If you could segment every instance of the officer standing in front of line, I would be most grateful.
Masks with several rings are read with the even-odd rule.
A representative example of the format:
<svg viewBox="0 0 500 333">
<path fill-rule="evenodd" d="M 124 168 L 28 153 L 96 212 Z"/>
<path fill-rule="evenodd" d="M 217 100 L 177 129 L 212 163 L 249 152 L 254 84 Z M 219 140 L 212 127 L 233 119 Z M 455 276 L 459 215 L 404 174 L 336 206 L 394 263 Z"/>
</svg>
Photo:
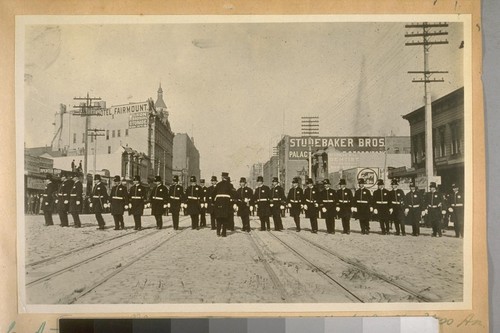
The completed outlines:
<svg viewBox="0 0 500 333">
<path fill-rule="evenodd" d="M 405 202 L 405 196 L 403 190 L 399 189 L 398 186 L 399 184 L 397 179 L 393 179 L 391 182 L 392 189 L 389 193 L 389 205 L 390 221 L 394 222 L 395 227 L 396 231 L 396 235 L 406 235 L 405 226 L 404 212 Z"/>
<path fill-rule="evenodd" d="M 60 183 L 56 201 L 61 224 L 59 225 L 62 227 L 69 227 L 68 216 L 69 206 L 70 194 L 73 184 L 72 180 L 68 179 L 68 177 L 64 172 L 61 175 L 61 183 Z"/>
<path fill-rule="evenodd" d="M 442 217 L 446 212 L 443 208 L 443 197 L 441 193 L 437 192 L 437 187 L 435 182 L 431 182 L 429 186 L 429 192 L 424 193 L 424 210 L 422 213 L 423 216 L 427 215 L 432 227 L 432 237 L 442 237 L 441 228 L 441 221 Z"/>
<path fill-rule="evenodd" d="M 163 223 L 162 216 L 165 212 L 167 207 L 169 197 L 168 190 L 166 186 L 162 184 L 162 180 L 159 175 L 154 177 L 154 182 L 155 186 L 152 189 L 150 193 L 150 199 L 152 214 L 155 218 L 156 222 L 156 229 L 161 230 L 163 227 Z"/>
<path fill-rule="evenodd" d="M 45 226 L 49 226 L 54 225 L 52 216 L 55 206 L 55 197 L 57 193 L 57 185 L 53 182 L 53 178 L 51 174 L 47 174 L 45 182 L 46 182 L 46 186 L 43 194 L 42 195 L 42 199 L 41 208 L 44 212 Z"/>
<path fill-rule="evenodd" d="M 170 209 L 172 216 L 173 226 L 174 230 L 178 230 L 179 226 L 179 217 L 182 201 L 184 194 L 183 187 L 179 183 L 179 178 L 176 174 L 173 177 L 173 183 L 169 189 L 169 202 L 167 205 Z"/>
<path fill-rule="evenodd" d="M 205 201 L 207 212 L 210 214 L 211 230 L 216 230 L 217 228 L 215 215 L 213 207 L 214 199 L 214 195 L 215 187 L 218 181 L 216 176 L 212 176 L 211 179 L 211 186 L 208 187 L 207 190 Z"/>
<path fill-rule="evenodd" d="M 343 234 L 350 234 L 350 228 L 351 208 L 353 197 L 351 190 L 346 188 L 346 183 L 345 179 L 339 179 L 339 188 L 336 193 L 336 195 L 338 206 L 338 215 L 341 219 L 343 228 Z"/>
<path fill-rule="evenodd" d="M 455 184 L 452 184 L 452 193 L 448 194 L 447 201 L 448 211 L 450 215 L 450 220 L 454 223 L 455 237 L 459 238 L 464 238 L 464 198 L 463 193 L 459 191 L 459 187 Z"/>
<path fill-rule="evenodd" d="M 97 174 L 94 177 L 95 184 L 94 185 L 91 196 L 91 203 L 90 205 L 94 212 L 96 219 L 98 223 L 98 230 L 105 230 L 105 222 L 102 216 L 102 214 L 108 206 L 107 201 L 108 203 L 108 195 L 106 187 L 101 181 L 101 176 Z"/>
<path fill-rule="evenodd" d="M 129 190 L 129 200 L 130 206 L 129 211 L 129 215 L 133 215 L 134 223 L 135 224 L 134 229 L 139 231 L 142 230 L 142 223 L 141 218 L 144 211 L 145 203 L 147 200 L 147 190 L 141 183 L 141 179 L 139 175 L 135 175 L 133 179 L 133 184 Z"/>
<path fill-rule="evenodd" d="M 124 220 L 123 216 L 125 211 L 128 206 L 128 196 L 127 187 L 121 184 L 121 180 L 120 176 L 116 175 L 113 179 L 114 186 L 111 188 L 110 197 L 110 210 L 114 220 L 115 226 L 114 230 L 124 229 Z"/>
<path fill-rule="evenodd" d="M 207 201 L 207 197 L 208 189 L 205 185 L 205 179 L 200 179 L 200 185 L 202 193 L 201 198 L 200 219 L 200 225 L 199 223 L 200 228 L 202 228 L 206 227 L 206 220 L 207 206 L 208 208 Z"/>
<path fill-rule="evenodd" d="M 318 227 L 317 221 L 318 215 L 319 199 L 319 195 L 318 191 L 314 187 L 313 180 L 309 177 L 306 182 L 307 186 L 304 192 L 303 207 L 305 211 L 306 218 L 310 218 L 311 232 L 313 233 L 317 233 Z"/>
<path fill-rule="evenodd" d="M 271 207 L 274 226 L 275 231 L 283 231 L 283 226 L 282 222 L 281 213 L 284 208 L 285 200 L 286 200 L 283 188 L 280 186 L 279 182 L 278 177 L 273 177 L 272 184 L 271 193 L 271 200 L 272 200 L 270 205 Z"/>
<path fill-rule="evenodd" d="M 242 221 L 242 231 L 251 232 L 250 223 L 250 218 L 249 220 L 250 212 L 250 203 L 253 195 L 253 191 L 248 187 L 246 182 L 246 178 L 242 177 L 240 179 L 240 186 L 237 191 L 238 216 L 240 216 Z"/>
<path fill-rule="evenodd" d="M 81 181 L 80 182 L 80 177 L 79 173 L 75 172 L 73 176 L 73 185 L 70 192 L 69 207 L 69 212 L 73 218 L 75 228 L 81 228 L 81 223 L 79 215 L 82 211 L 83 193 L 83 185 Z"/>
<path fill-rule="evenodd" d="M 201 205 L 202 197 L 203 193 L 202 192 L 202 188 L 197 184 L 197 180 L 195 176 L 190 176 L 190 186 L 188 186 L 185 192 L 183 202 L 184 200 L 184 207 L 186 210 L 187 215 L 190 215 L 191 221 L 191 225 L 192 229 L 199 230 L 199 217 Z"/>
<path fill-rule="evenodd" d="M 335 234 L 335 223 L 336 207 L 335 190 L 332 189 L 329 179 L 324 179 L 323 184 L 325 188 L 320 194 L 320 203 L 322 212 L 324 213 L 327 233 L 331 234 Z"/>
<path fill-rule="evenodd" d="M 355 192 L 353 200 L 353 211 L 356 212 L 356 215 L 360 222 L 361 234 L 368 235 L 370 230 L 370 215 L 373 210 L 372 201 L 372 195 L 370 191 L 364 187 L 365 185 L 365 180 L 361 177 L 358 181 L 358 188 Z"/>
<path fill-rule="evenodd" d="M 300 178 L 296 177 L 292 180 L 292 187 L 289 191 L 287 196 L 288 206 L 290 210 L 290 216 L 293 217 L 296 227 L 296 231 L 300 233 L 301 229 L 300 220 L 301 206 L 303 199 L 303 189 L 298 186 Z"/>
<path fill-rule="evenodd" d="M 222 180 L 215 186 L 214 193 L 214 211 L 217 222 L 217 235 L 219 236 L 226 237 L 226 230 L 230 215 L 234 215 L 231 201 L 232 195 L 232 187 L 228 180 L 229 174 L 226 172 L 222 172 L 221 176 Z"/>
<path fill-rule="evenodd" d="M 269 218 L 271 215 L 271 209 L 270 205 L 271 199 L 271 195 L 270 188 L 263 184 L 263 177 L 258 175 L 257 180 L 257 186 L 254 191 L 253 202 L 257 209 L 257 214 L 261 222 L 261 226 L 260 230 L 263 231 L 270 230 L 270 222 Z"/>
</svg>

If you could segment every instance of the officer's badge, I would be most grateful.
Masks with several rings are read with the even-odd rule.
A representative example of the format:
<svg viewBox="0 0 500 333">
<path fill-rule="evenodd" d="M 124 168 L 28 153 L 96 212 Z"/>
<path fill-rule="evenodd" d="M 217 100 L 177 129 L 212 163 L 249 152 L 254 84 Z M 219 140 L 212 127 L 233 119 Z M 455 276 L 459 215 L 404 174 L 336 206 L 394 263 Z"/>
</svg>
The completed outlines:
<svg viewBox="0 0 500 333">
<path fill-rule="evenodd" d="M 138 191 L 141 192 L 141 189 L 139 187 Z"/>
<path fill-rule="evenodd" d="M 263 190 L 260 192 L 264 193 L 266 191 Z"/>
<path fill-rule="evenodd" d="M 162 189 L 158 190 L 161 192 L 162 192 Z"/>
<path fill-rule="evenodd" d="M 417 195 L 414 195 L 414 198 L 417 198 Z"/>
<path fill-rule="evenodd" d="M 460 194 L 459 196 L 457 196 L 458 199 L 462 199 L 461 198 Z"/>
<path fill-rule="evenodd" d="M 435 195 L 434 194 L 434 198 L 437 198 L 439 196 Z"/>
</svg>

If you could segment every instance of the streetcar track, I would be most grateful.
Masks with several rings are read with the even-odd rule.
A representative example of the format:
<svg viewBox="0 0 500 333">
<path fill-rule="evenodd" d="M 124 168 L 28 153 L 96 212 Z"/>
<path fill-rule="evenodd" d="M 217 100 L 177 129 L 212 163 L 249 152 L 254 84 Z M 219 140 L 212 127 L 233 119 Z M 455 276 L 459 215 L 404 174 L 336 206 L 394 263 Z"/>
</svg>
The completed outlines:
<svg viewBox="0 0 500 333">
<path fill-rule="evenodd" d="M 122 248 L 135 242 L 154 235 L 159 234 L 156 232 L 151 232 L 121 244 L 113 247 L 107 250 L 85 259 L 74 264 L 70 265 L 58 270 L 26 283 L 26 287 L 29 287 L 50 279 L 53 277 L 63 274 L 65 272 L 78 267 L 92 261 L 100 258 L 118 249 Z M 129 233 L 134 235 L 137 233 Z M 184 231 L 185 229 L 181 230 Z"/>
<path fill-rule="evenodd" d="M 112 278 L 144 257 L 157 249 L 162 246 L 170 240 L 184 232 L 190 228 L 184 228 L 179 232 L 171 235 L 159 243 L 148 249 L 142 252 L 131 260 L 125 264 L 121 266 L 112 272 L 101 279 L 95 282 L 89 287 L 85 290 L 81 292 L 75 297 L 71 297 L 72 294 L 65 298 L 72 298 L 66 302 L 62 302 L 65 304 L 73 304 L 79 299 L 88 294 L 92 291 Z"/>
<path fill-rule="evenodd" d="M 364 300 L 351 291 L 341 283 L 335 278 L 330 275 L 323 269 L 312 262 L 292 247 L 277 236 L 270 232 L 269 234 L 277 240 L 284 246 L 289 249 L 292 253 L 303 261 L 311 267 L 314 268 L 316 273 L 325 278 L 330 282 L 338 286 L 346 292 L 350 298 L 354 298 L 354 300 L 364 304 Z"/>
<path fill-rule="evenodd" d="M 362 264 L 349 259 L 313 241 L 309 240 L 303 236 L 295 234 L 291 234 L 296 237 L 317 248 L 329 254 L 334 256 L 343 262 L 349 265 L 353 266 L 357 269 L 361 271 L 377 278 L 385 282 L 390 285 L 395 287 L 411 295 L 421 301 L 426 302 L 433 302 L 439 300 L 434 300 L 398 283 L 387 277 L 368 268 Z M 279 238 L 274 235 L 274 237 Z"/>
<path fill-rule="evenodd" d="M 269 275 L 274 285 L 279 292 L 281 299 L 286 302 L 289 302 L 288 294 L 285 288 L 281 282 L 273 269 L 265 258 L 264 254 L 259 247 L 255 238 L 259 238 L 253 231 L 249 235 L 249 239 L 251 240 L 251 244 L 257 254 L 265 269 Z"/>
</svg>

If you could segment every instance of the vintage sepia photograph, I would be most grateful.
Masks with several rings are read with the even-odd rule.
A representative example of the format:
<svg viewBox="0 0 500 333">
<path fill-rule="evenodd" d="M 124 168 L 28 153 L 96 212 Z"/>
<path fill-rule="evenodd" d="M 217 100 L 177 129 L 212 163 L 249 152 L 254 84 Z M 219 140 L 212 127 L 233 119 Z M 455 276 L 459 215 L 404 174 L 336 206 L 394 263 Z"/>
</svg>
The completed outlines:
<svg viewBox="0 0 500 333">
<path fill-rule="evenodd" d="M 18 16 L 16 22 L 16 93 L 18 185 L 18 283 L 20 312 L 153 311 L 277 311 L 308 311 L 456 309 L 471 307 L 472 253 L 472 108 L 470 15 L 246 16 Z"/>
</svg>

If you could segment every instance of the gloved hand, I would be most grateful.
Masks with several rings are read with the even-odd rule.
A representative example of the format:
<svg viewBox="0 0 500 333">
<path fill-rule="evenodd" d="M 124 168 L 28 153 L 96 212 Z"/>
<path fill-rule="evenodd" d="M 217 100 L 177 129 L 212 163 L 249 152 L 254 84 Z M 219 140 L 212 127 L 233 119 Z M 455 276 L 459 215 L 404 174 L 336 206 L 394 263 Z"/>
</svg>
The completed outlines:
<svg viewBox="0 0 500 333">
<path fill-rule="evenodd" d="M 235 204 L 233 204 L 233 209 L 234 211 L 238 211 L 238 206 Z"/>
<path fill-rule="evenodd" d="M 355 207 L 351 207 L 351 211 L 354 212 L 356 211 L 356 208 Z"/>
<path fill-rule="evenodd" d="M 404 211 L 405 216 L 407 216 L 409 212 L 409 208 L 406 208 Z"/>
<path fill-rule="evenodd" d="M 275 205 L 271 203 L 270 206 L 271 208 Z"/>
<path fill-rule="evenodd" d="M 250 202 L 250 198 L 246 198 L 243 200 L 247 203 Z"/>
<path fill-rule="evenodd" d="M 89 207 L 92 208 L 93 206 L 92 202 L 91 204 L 90 202 Z"/>
<path fill-rule="evenodd" d="M 181 204 L 182 209 L 183 208 L 187 208 L 187 204 L 183 204 L 185 203 Z"/>
<path fill-rule="evenodd" d="M 451 208 L 448 208 L 448 211 L 451 213 L 454 211 L 453 208 L 449 207 Z"/>
<path fill-rule="evenodd" d="M 314 203 L 314 205 L 317 209 L 318 205 L 319 207 L 318 203 Z"/>
<path fill-rule="evenodd" d="M 45 205 L 49 205 L 49 203 L 47 202 L 45 202 Z"/>
<path fill-rule="evenodd" d="M 80 201 L 76 201 L 76 205 L 80 205 Z"/>
<path fill-rule="evenodd" d="M 390 208 L 389 211 L 390 214 L 392 214 L 394 210 L 392 209 L 394 208 Z"/>
<path fill-rule="evenodd" d="M 446 210 L 442 210 L 442 215 L 445 215 L 446 214 Z"/>
<path fill-rule="evenodd" d="M 167 203 L 167 207 L 170 208 L 171 207 L 170 203 Z"/>
<path fill-rule="evenodd" d="M 308 209 L 308 206 L 307 205 L 303 205 L 303 209 L 306 210 Z"/>
<path fill-rule="evenodd" d="M 164 203 L 163 208 L 167 208 L 167 206 L 169 205 L 165 204 Z"/>
<path fill-rule="evenodd" d="M 109 204 L 105 203 L 103 205 L 104 208 L 108 208 L 109 206 Z"/>
<path fill-rule="evenodd" d="M 340 207 L 336 207 L 336 211 L 339 212 L 340 211 Z"/>
<path fill-rule="evenodd" d="M 145 208 L 150 208 L 151 204 L 150 206 L 150 203 L 147 203 L 145 206 Z"/>
<path fill-rule="evenodd" d="M 56 205 L 57 204 L 59 200 L 57 198 L 55 201 Z"/>
<path fill-rule="evenodd" d="M 70 201 L 66 200 L 65 199 L 64 204 L 68 204 L 68 202 Z"/>
<path fill-rule="evenodd" d="M 371 207 L 369 208 L 370 212 L 373 212 L 373 207 Z"/>
<path fill-rule="evenodd" d="M 374 209 L 373 212 L 374 214 L 378 214 L 378 209 Z"/>
<path fill-rule="evenodd" d="M 284 207 L 286 206 L 280 205 L 280 209 L 282 209 L 282 210 L 286 208 Z"/>
<path fill-rule="evenodd" d="M 421 212 L 421 216 L 424 217 L 426 214 L 425 210 Z"/>
<path fill-rule="evenodd" d="M 255 207 L 251 206 L 249 207 L 250 211 L 253 211 L 255 209 L 253 208 Z"/>
<path fill-rule="evenodd" d="M 291 203 L 288 203 L 287 205 L 290 209 L 292 207 Z"/>
<path fill-rule="evenodd" d="M 426 215 L 428 214 L 428 209 L 426 209 L 424 210 Z"/>
<path fill-rule="evenodd" d="M 322 209 L 323 214 L 324 212 L 325 214 L 327 210 L 324 206 Z"/>
</svg>

